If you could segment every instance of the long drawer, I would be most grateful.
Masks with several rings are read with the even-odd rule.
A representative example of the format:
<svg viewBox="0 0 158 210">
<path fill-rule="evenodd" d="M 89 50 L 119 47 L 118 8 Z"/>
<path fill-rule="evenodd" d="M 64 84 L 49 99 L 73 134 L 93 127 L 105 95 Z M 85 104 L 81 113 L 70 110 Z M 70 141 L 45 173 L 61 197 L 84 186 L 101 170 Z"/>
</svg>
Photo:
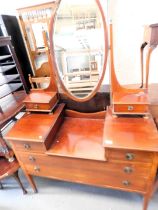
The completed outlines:
<svg viewBox="0 0 158 210">
<path fill-rule="evenodd" d="M 48 177 L 56 179 L 69 181 L 88 184 L 93 185 L 105 187 L 111 187 L 120 189 L 124 189 L 130 191 L 143 192 L 146 190 L 146 186 L 147 180 L 150 174 L 150 168 L 147 164 L 142 167 L 142 164 L 124 163 L 116 163 L 101 161 L 95 161 L 80 159 L 76 159 L 60 157 L 53 156 L 41 155 L 33 153 L 20 153 L 19 156 L 20 160 L 25 164 L 25 167 L 28 173 L 34 175 Z"/>
</svg>

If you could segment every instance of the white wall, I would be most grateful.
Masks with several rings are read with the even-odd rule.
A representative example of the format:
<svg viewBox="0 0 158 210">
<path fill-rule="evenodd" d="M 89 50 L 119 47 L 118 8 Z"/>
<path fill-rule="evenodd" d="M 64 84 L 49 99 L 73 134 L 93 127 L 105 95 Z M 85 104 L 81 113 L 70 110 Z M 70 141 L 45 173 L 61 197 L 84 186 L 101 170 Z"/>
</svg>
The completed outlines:
<svg viewBox="0 0 158 210">
<path fill-rule="evenodd" d="M 139 82 L 140 74 L 140 46 L 142 42 L 143 38 L 144 26 L 149 24 L 158 23 L 158 0 L 109 0 L 109 16 L 113 21 L 114 39 L 115 61 L 117 73 L 120 82 L 125 84 L 130 83 L 135 83 Z M 158 66 L 158 50 L 153 53 L 151 61 L 150 76 L 150 82 L 158 82 L 158 72 L 157 74 Z"/>
<path fill-rule="evenodd" d="M 100 0 L 104 8 L 105 13 L 107 9 L 107 2 L 109 6 L 108 14 L 109 13 L 108 19 L 112 18 L 113 22 L 114 31 L 115 63 L 116 68 L 118 77 L 121 82 L 125 84 L 130 83 L 135 83 L 139 82 L 140 76 L 140 58 L 139 49 L 143 39 L 143 26 L 147 24 L 158 23 L 158 0 Z M 16 9 L 22 7 L 29 6 L 41 3 L 48 2 L 44 0 L 3 0 L 3 4 L 1 4 L 0 9 L 0 14 L 16 15 Z M 158 75 L 157 71 L 158 67 L 158 50 L 153 53 L 151 67 L 150 82 L 158 82 Z"/>
</svg>

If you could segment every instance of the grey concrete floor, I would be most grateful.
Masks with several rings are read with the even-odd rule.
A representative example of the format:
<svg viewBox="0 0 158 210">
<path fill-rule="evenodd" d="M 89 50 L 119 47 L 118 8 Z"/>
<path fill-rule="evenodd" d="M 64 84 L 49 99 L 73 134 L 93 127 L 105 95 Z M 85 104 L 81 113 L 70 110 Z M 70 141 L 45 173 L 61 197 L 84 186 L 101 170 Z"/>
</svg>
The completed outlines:
<svg viewBox="0 0 158 210">
<path fill-rule="evenodd" d="M 21 190 L 18 186 L 16 182 L 13 178 L 9 178 L 3 181 L 4 189 L 0 191 L 0 210 L 54 210 L 142 210 L 142 204 L 143 200 L 141 196 L 135 193 L 130 193 L 108 189 L 106 189 L 77 184 L 72 183 L 53 180 L 39 177 L 35 177 L 35 181 L 37 185 L 39 192 L 36 194 L 33 193 L 31 188 L 27 182 L 23 174 L 21 172 L 20 175 L 23 182 L 28 191 L 29 194 L 23 195 Z M 158 210 L 158 191 L 154 196 L 150 202 L 148 210 Z"/>
</svg>

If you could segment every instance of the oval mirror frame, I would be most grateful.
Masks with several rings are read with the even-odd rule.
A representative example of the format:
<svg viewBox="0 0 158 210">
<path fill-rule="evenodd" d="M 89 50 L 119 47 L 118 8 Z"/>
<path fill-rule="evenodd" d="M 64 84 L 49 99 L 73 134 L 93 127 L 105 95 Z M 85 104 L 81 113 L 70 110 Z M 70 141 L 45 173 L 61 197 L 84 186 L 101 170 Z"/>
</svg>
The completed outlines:
<svg viewBox="0 0 158 210">
<path fill-rule="evenodd" d="M 108 34 L 106 21 L 103 9 L 102 10 L 102 6 L 99 0 L 93 0 L 96 2 L 96 6 L 97 5 L 101 15 L 103 25 L 104 37 L 104 58 L 102 70 L 102 73 L 99 79 L 97 84 L 94 88 L 91 93 L 86 96 L 82 98 L 79 98 L 73 95 L 65 86 L 59 74 L 55 56 L 54 42 L 53 39 L 55 28 L 55 23 L 58 10 L 60 6 L 60 4 L 62 0 L 58 0 L 57 2 L 57 6 L 51 18 L 50 23 L 49 38 L 50 36 L 50 49 L 52 64 L 52 69 L 57 77 L 57 79 L 65 95 L 69 98 L 75 101 L 80 102 L 84 102 L 89 100 L 96 94 L 100 87 L 104 78 L 106 70 L 108 53 L 108 48 L 109 50 L 108 43 Z"/>
</svg>

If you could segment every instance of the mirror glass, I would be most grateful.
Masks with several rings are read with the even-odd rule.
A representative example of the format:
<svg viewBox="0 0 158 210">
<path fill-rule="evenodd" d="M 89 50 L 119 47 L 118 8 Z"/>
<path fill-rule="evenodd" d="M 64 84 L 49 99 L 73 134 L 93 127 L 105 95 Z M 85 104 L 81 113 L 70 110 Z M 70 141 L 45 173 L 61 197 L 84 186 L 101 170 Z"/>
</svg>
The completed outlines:
<svg viewBox="0 0 158 210">
<path fill-rule="evenodd" d="M 56 16 L 54 27 L 53 41 L 54 45 L 54 53 L 58 74 L 62 83 L 70 94 L 78 98 L 82 98 L 86 97 L 92 93 L 100 82 L 101 76 L 103 72 L 105 48 L 104 32 L 103 21 L 97 2 L 94 0 L 62 0 L 57 11 Z"/>
<path fill-rule="evenodd" d="M 33 71 L 32 75 L 29 75 L 29 78 L 30 84 L 33 89 L 36 88 L 46 88 L 49 86 L 50 82 L 50 74 L 51 70 L 49 58 L 49 50 L 50 45 L 49 40 L 49 25 L 52 14 L 54 10 L 54 2 L 52 2 L 48 4 L 48 3 L 31 7 L 26 8 L 22 8 L 18 10 L 20 23 L 21 23 L 21 27 L 25 36 L 26 45 Z"/>
</svg>

